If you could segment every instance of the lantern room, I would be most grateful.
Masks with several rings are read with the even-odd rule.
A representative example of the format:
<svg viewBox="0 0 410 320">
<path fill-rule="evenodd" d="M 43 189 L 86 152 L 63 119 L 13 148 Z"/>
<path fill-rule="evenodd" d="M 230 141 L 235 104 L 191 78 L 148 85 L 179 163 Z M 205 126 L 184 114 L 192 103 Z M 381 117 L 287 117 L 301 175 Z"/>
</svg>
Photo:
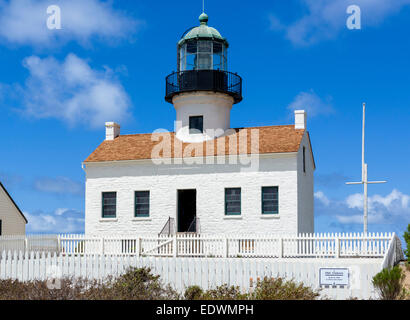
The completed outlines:
<svg viewBox="0 0 410 320">
<path fill-rule="evenodd" d="M 220 70 L 227 71 L 227 54 L 229 45 L 226 39 L 223 38 L 217 30 L 208 26 L 208 16 L 204 13 L 199 17 L 200 27 L 191 28 L 178 43 L 178 71 L 197 70 Z"/>
<path fill-rule="evenodd" d="M 166 77 L 166 101 L 172 103 L 174 97 L 182 93 L 204 91 L 222 93 L 229 95 L 234 99 L 233 103 L 239 103 L 242 99 L 242 79 L 239 75 L 228 71 L 228 52 L 229 42 L 214 28 L 208 26 L 208 14 L 202 13 L 199 18 L 200 25 L 189 29 L 188 31 L 184 33 L 177 46 L 177 71 Z"/>
</svg>

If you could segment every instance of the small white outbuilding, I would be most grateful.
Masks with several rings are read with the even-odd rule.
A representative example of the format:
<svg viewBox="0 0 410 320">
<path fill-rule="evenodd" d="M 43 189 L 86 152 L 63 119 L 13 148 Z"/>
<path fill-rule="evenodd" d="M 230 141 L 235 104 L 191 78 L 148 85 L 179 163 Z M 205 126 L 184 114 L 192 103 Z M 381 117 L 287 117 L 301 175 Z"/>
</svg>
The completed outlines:
<svg viewBox="0 0 410 320">
<path fill-rule="evenodd" d="M 0 236 L 13 235 L 25 235 L 25 231 L 26 225 L 28 221 L 22 212 L 12 198 L 1 182 L 0 183 Z"/>
</svg>

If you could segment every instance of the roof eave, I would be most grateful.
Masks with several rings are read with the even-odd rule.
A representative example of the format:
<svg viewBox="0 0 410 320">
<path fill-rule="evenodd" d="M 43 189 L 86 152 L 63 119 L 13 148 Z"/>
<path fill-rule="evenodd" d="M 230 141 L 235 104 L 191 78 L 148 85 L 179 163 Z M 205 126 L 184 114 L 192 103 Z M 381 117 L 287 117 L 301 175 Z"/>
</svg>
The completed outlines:
<svg viewBox="0 0 410 320">
<path fill-rule="evenodd" d="M 179 161 L 185 159 L 195 159 L 204 158 L 202 159 L 211 158 L 217 158 L 219 157 L 228 158 L 236 155 L 215 155 L 217 156 L 199 157 L 179 158 L 175 158 L 153 159 L 154 158 L 146 159 L 139 159 L 117 160 L 91 161 L 85 161 L 81 164 L 84 166 L 91 165 L 101 165 L 122 164 L 143 164 L 152 163 L 153 160 L 170 161 L 168 160 Z M 275 152 L 271 153 L 251 154 L 239 154 L 235 156 L 258 156 L 261 158 L 277 158 L 289 156 L 296 156 L 299 151 L 291 151 L 289 152 Z"/>
</svg>

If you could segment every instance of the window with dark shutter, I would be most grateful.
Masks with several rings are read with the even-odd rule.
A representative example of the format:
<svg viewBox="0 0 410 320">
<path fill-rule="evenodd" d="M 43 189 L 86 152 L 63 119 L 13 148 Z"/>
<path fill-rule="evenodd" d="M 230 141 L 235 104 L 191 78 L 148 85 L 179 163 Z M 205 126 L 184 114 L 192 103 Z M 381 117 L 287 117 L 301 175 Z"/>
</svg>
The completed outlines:
<svg viewBox="0 0 410 320">
<path fill-rule="evenodd" d="M 105 218 L 116 218 L 116 205 L 117 193 L 115 192 L 104 192 L 102 195 L 102 217 Z"/>
<path fill-rule="evenodd" d="M 226 189 L 225 190 L 225 215 L 241 215 L 241 188 L 228 188 Z"/>
<path fill-rule="evenodd" d="M 191 116 L 189 119 L 189 128 L 190 134 L 196 134 L 203 133 L 203 116 Z"/>
<path fill-rule="evenodd" d="M 279 212 L 278 191 L 278 187 L 262 187 L 262 214 L 278 214 Z"/>
<path fill-rule="evenodd" d="M 148 191 L 138 191 L 136 192 L 135 193 L 135 217 L 149 217 L 150 205 L 150 192 Z"/>
</svg>

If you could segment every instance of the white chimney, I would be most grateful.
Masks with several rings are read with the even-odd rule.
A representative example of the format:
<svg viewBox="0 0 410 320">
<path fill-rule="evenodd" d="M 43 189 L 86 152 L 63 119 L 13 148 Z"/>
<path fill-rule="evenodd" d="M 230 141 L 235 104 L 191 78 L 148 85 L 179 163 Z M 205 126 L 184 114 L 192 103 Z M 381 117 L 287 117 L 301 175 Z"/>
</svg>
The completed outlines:
<svg viewBox="0 0 410 320">
<path fill-rule="evenodd" d="M 295 129 L 306 129 L 307 123 L 307 114 L 305 110 L 295 110 Z"/>
<path fill-rule="evenodd" d="M 111 140 L 111 141 L 118 137 L 120 134 L 120 125 L 114 122 L 106 122 L 105 126 L 106 128 L 106 140 Z"/>
</svg>

